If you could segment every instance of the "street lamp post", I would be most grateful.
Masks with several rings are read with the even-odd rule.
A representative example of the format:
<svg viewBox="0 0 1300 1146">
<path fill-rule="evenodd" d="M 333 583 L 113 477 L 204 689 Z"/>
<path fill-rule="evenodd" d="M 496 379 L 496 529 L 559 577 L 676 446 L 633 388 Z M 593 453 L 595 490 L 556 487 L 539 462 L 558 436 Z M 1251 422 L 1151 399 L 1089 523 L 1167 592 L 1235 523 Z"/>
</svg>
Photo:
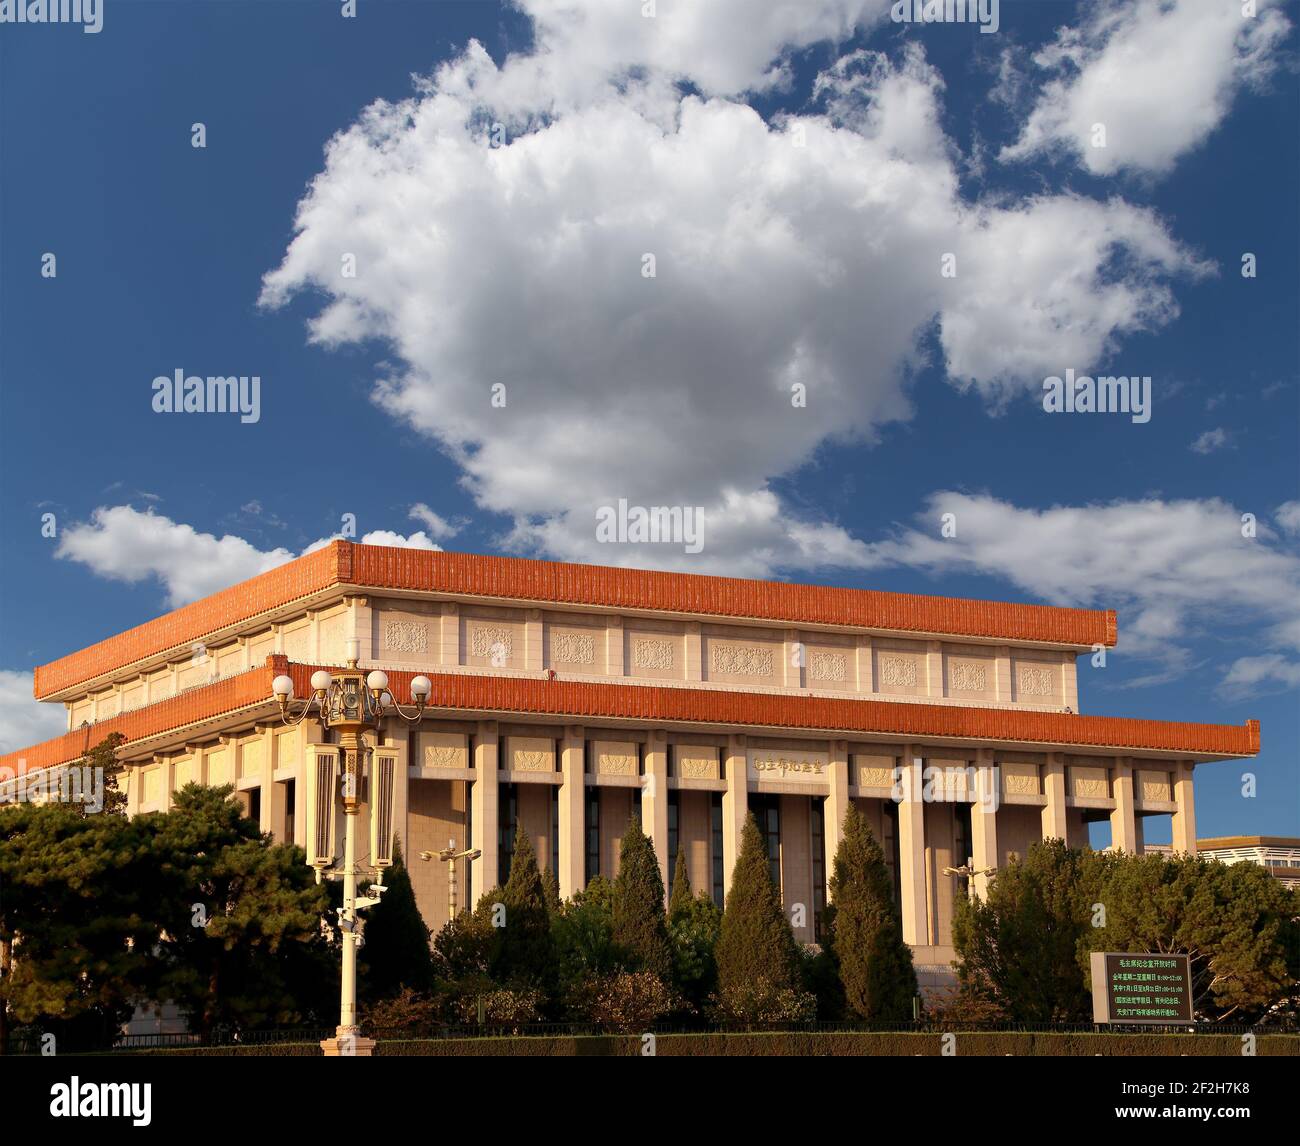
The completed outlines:
<svg viewBox="0 0 1300 1146">
<path fill-rule="evenodd" d="M 337 734 L 342 771 L 340 789 L 345 820 L 343 869 L 330 875 L 343 880 L 343 906 L 338 911 L 342 950 L 340 1021 L 334 1039 L 321 1042 L 327 1056 L 370 1055 L 374 1041 L 360 1037 L 356 1014 L 356 960 L 361 928 L 358 912 L 379 903 L 383 890 L 381 869 L 377 869 L 371 895 L 357 896 L 356 823 L 362 804 L 361 781 L 366 754 L 365 733 L 378 732 L 385 717 L 396 716 L 410 724 L 419 724 L 432 688 L 429 678 L 417 675 L 410 684 L 416 712 L 408 717 L 388 690 L 388 675 L 377 669 L 366 674 L 358 667 L 359 644 L 355 639 L 348 641 L 347 667 L 336 676 L 319 669 L 311 678 L 312 694 L 296 717 L 291 714 L 294 686 L 291 676 L 277 676 L 271 687 L 285 725 L 298 725 L 308 718 L 314 707 L 321 726 Z M 317 866 L 318 883 L 323 871 Z"/>
<path fill-rule="evenodd" d="M 456 861 L 461 858 L 470 861 L 480 858 L 482 853 L 480 849 L 470 849 L 458 852 L 453 838 L 447 847 L 438 852 L 424 851 L 420 853 L 420 859 L 427 861 L 435 859 L 448 863 L 449 893 L 449 919 L 454 921 L 457 914 L 457 898 Z"/>
</svg>

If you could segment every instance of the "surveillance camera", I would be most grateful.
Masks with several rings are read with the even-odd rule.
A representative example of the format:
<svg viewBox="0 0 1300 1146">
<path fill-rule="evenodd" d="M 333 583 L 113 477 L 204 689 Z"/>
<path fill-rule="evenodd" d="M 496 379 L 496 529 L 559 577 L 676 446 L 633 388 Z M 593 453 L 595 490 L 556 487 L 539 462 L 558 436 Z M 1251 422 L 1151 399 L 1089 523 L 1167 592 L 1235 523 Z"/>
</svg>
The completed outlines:
<svg viewBox="0 0 1300 1146">
<path fill-rule="evenodd" d="M 422 851 L 418 854 L 420 859 L 426 861 L 430 861 L 436 858 L 434 852 L 430 851 Z"/>
</svg>

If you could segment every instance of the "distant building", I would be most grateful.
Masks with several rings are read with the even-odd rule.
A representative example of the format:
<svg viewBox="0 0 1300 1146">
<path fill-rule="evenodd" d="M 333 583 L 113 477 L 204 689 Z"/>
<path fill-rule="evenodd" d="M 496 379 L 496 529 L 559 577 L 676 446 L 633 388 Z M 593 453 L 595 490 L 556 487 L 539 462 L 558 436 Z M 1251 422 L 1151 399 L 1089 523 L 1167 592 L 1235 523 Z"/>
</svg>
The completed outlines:
<svg viewBox="0 0 1300 1146">
<path fill-rule="evenodd" d="M 1210 858 L 1216 858 L 1226 863 L 1251 862 L 1264 867 L 1288 887 L 1300 887 L 1300 838 L 1265 836 L 1234 836 L 1198 840 L 1198 851 Z"/>
</svg>

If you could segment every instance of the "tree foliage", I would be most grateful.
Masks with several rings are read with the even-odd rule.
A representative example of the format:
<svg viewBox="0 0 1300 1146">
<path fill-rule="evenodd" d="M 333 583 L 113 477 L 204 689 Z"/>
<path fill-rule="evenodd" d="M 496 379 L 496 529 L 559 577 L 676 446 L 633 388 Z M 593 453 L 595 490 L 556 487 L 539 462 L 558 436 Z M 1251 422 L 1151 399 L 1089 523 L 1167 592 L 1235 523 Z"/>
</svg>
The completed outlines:
<svg viewBox="0 0 1300 1146">
<path fill-rule="evenodd" d="M 613 940 L 621 952 L 628 971 L 647 970 L 666 982 L 671 975 L 672 961 L 664 903 L 664 887 L 657 859 L 651 841 L 642 831 L 638 818 L 632 817 L 622 840 L 619 872 L 613 884 L 612 908 Z"/>
<path fill-rule="evenodd" d="M 893 897 L 892 881 L 881 849 L 862 813 L 851 804 L 843 824 L 843 834 L 834 862 L 830 890 L 834 905 L 830 944 L 843 987 L 845 1005 L 850 1012 L 867 1020 L 894 1022 L 910 1019 L 917 985 L 910 948 L 902 940 L 901 924 Z"/>
</svg>

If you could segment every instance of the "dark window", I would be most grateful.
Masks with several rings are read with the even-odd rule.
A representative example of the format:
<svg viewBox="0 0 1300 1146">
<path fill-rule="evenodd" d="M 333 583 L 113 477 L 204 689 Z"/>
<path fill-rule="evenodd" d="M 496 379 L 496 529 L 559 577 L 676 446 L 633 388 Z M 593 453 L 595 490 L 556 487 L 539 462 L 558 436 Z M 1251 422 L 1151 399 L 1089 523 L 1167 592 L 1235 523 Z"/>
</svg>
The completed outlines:
<svg viewBox="0 0 1300 1146">
<path fill-rule="evenodd" d="M 551 854 L 550 858 L 551 870 L 558 878 L 559 864 L 559 843 L 560 839 L 559 822 L 559 786 L 553 786 L 552 791 L 550 825 L 551 845 Z"/>
<path fill-rule="evenodd" d="M 261 788 L 257 787 L 249 790 L 249 805 L 248 817 L 256 823 L 260 824 L 261 816 L 262 792 Z"/>
<path fill-rule="evenodd" d="M 499 835 L 498 839 L 499 855 L 499 881 L 502 888 L 508 882 L 513 855 L 513 848 L 516 834 L 518 809 L 516 784 L 506 784 L 499 787 Z"/>
<path fill-rule="evenodd" d="M 954 855 L 952 863 L 954 867 L 967 866 L 973 868 L 973 857 L 971 849 L 971 823 L 972 809 L 970 804 L 961 803 L 954 807 L 953 849 Z M 961 896 L 969 896 L 969 878 L 959 876 L 954 894 Z"/>
<path fill-rule="evenodd" d="M 900 854 L 898 826 L 898 805 L 892 800 L 885 800 L 883 804 L 883 830 L 885 838 L 882 845 L 892 875 L 895 906 L 901 906 Z"/>
<path fill-rule="evenodd" d="M 668 793 L 667 817 L 668 823 L 668 860 L 669 882 L 668 893 L 670 900 L 672 895 L 676 871 L 676 859 L 679 848 L 679 790 L 671 789 Z"/>
<path fill-rule="evenodd" d="M 765 842 L 769 864 L 769 873 L 775 887 L 780 891 L 781 887 L 780 844 L 780 796 L 771 794 L 751 794 L 749 798 L 749 812 L 754 815 Z"/>
<path fill-rule="evenodd" d="M 825 798 L 812 797 L 811 802 L 811 837 L 814 910 L 814 941 L 820 942 L 823 915 L 827 897 L 825 853 Z"/>
<path fill-rule="evenodd" d="M 722 794 L 714 791 L 711 795 L 711 836 L 712 898 L 719 908 L 723 908 L 724 896 L 724 867 Z"/>
<path fill-rule="evenodd" d="M 284 842 L 293 844 L 295 833 L 296 792 L 295 781 L 291 779 L 285 782 L 285 815 Z"/>
<path fill-rule="evenodd" d="M 585 831 L 586 840 L 585 882 L 589 882 L 600 873 L 600 809 L 599 788 L 593 786 L 588 789 L 586 797 L 587 802 Z"/>
</svg>

